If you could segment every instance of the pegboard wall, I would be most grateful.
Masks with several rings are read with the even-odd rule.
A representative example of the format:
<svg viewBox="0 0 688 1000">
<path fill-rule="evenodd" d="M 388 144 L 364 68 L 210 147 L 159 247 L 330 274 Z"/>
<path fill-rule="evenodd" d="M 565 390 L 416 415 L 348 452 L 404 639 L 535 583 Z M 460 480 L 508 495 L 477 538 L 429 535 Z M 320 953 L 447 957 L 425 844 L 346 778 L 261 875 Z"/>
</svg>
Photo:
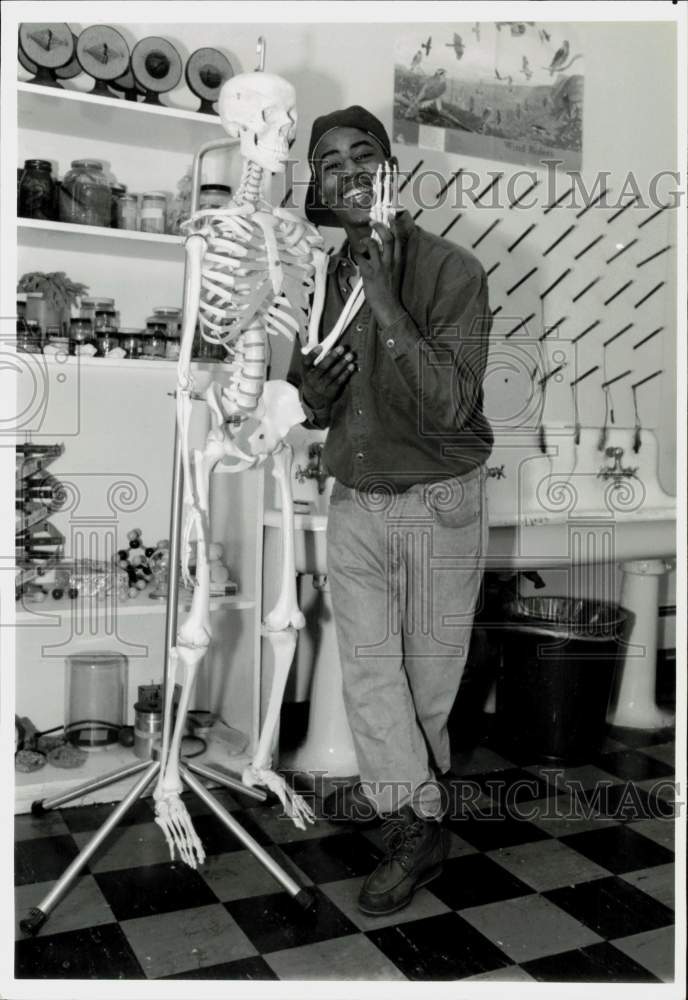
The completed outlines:
<svg viewBox="0 0 688 1000">
<path fill-rule="evenodd" d="M 401 203 L 423 228 L 472 250 L 488 273 L 493 322 L 490 355 L 484 386 L 486 411 L 496 433 L 537 432 L 539 425 L 600 427 L 607 426 L 635 427 L 636 416 L 644 428 L 657 428 L 660 421 L 663 377 L 674 378 L 665 361 L 665 338 L 674 336 L 669 288 L 675 262 L 670 204 L 650 204 L 646 196 L 614 191 L 611 185 L 586 188 L 566 174 L 526 173 L 517 178 L 507 164 L 485 173 L 482 185 L 466 184 L 461 164 L 447 166 L 447 157 L 430 151 L 395 145 L 401 173 Z"/>
</svg>

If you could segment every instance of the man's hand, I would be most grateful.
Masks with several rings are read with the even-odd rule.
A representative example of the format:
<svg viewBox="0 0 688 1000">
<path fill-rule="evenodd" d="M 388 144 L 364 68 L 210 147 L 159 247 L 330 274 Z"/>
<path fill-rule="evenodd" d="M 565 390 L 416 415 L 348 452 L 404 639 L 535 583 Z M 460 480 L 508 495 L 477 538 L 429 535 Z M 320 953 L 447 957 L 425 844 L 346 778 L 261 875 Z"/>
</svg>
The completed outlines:
<svg viewBox="0 0 688 1000">
<path fill-rule="evenodd" d="M 329 408 L 339 395 L 355 369 L 354 355 L 341 345 L 337 345 L 316 367 L 314 363 L 318 356 L 315 351 L 303 356 L 303 379 L 302 390 L 304 401 L 315 410 Z"/>
<path fill-rule="evenodd" d="M 388 326 L 404 313 L 400 298 L 403 263 L 402 243 L 396 229 L 396 223 L 392 220 L 390 228 L 379 223 L 372 223 L 371 227 L 380 238 L 381 247 L 372 235 L 363 241 L 363 251 L 356 256 L 356 262 L 359 267 L 364 286 L 365 297 L 380 326 Z"/>
</svg>

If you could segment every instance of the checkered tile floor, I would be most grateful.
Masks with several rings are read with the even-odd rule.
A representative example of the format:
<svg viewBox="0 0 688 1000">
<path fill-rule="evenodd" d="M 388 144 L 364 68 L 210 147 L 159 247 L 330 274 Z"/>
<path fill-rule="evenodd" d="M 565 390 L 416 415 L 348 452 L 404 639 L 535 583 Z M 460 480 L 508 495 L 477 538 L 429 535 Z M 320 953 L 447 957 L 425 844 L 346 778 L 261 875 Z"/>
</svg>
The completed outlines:
<svg viewBox="0 0 688 1000">
<path fill-rule="evenodd" d="M 154 822 L 150 799 L 140 801 L 107 841 L 34 939 L 17 932 L 16 978 L 95 978 L 452 980 L 662 982 L 673 980 L 673 816 L 674 733 L 612 730 L 601 752 L 559 769 L 505 757 L 488 734 L 474 748 L 454 754 L 454 814 L 445 820 L 451 835 L 451 854 L 442 876 L 418 893 L 409 908 L 386 918 L 367 918 L 356 910 L 357 889 L 380 856 L 380 828 L 320 821 L 303 833 L 281 814 L 281 808 L 218 792 L 217 797 L 298 881 L 315 889 L 316 909 L 305 915 L 247 850 L 243 849 L 195 797 L 186 800 L 209 858 L 197 872 L 170 860 L 164 838 Z M 16 817 L 16 920 L 43 897 L 111 809 L 110 805 L 58 810 L 38 820 L 26 815 Z"/>
</svg>

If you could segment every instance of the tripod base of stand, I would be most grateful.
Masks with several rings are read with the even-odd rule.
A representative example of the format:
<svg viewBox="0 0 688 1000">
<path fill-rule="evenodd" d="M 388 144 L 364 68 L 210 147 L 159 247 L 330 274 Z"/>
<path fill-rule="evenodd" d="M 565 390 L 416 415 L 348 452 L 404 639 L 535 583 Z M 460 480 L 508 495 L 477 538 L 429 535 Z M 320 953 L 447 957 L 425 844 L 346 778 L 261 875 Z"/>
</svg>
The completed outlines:
<svg viewBox="0 0 688 1000">
<path fill-rule="evenodd" d="M 97 788 L 101 788 L 118 781 L 125 777 L 144 772 L 74 859 L 50 891 L 20 922 L 20 928 L 27 935 L 34 936 L 41 930 L 53 909 L 59 904 L 91 857 L 119 823 L 130 808 L 143 794 L 160 769 L 160 761 L 141 761 L 80 786 L 63 795 L 33 802 L 31 808 L 32 815 L 39 817 Z M 255 800 L 263 802 L 267 797 L 264 792 L 244 786 L 241 782 L 204 765 L 188 763 L 180 765 L 180 775 L 185 784 L 211 811 L 224 825 L 258 860 L 293 898 L 300 907 L 308 911 L 316 901 L 312 890 L 301 886 L 285 872 L 282 868 L 196 778 L 196 774 L 233 791 L 246 795 Z"/>
<path fill-rule="evenodd" d="M 48 918 L 48 914 L 44 912 L 38 907 L 33 907 L 24 919 L 20 920 L 20 927 L 23 932 L 34 937 L 44 925 Z"/>
</svg>

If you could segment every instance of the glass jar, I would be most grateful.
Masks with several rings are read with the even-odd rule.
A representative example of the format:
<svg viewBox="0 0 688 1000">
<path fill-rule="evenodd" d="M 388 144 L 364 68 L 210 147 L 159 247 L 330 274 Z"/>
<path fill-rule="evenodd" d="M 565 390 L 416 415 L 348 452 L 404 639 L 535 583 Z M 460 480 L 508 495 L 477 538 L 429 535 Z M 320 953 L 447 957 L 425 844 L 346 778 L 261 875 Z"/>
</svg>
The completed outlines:
<svg viewBox="0 0 688 1000">
<path fill-rule="evenodd" d="M 142 194 L 142 199 L 140 215 L 140 231 L 158 234 L 163 234 L 165 230 L 166 198 L 166 194 L 159 192 L 146 192 Z"/>
<path fill-rule="evenodd" d="M 79 318 L 90 319 L 95 325 L 96 299 L 91 297 L 81 297 L 78 313 Z"/>
<path fill-rule="evenodd" d="M 227 357 L 227 352 L 222 344 L 208 341 L 201 336 L 200 327 L 197 323 L 192 349 L 192 357 L 194 360 L 213 361 L 224 361 Z"/>
<path fill-rule="evenodd" d="M 148 358 L 164 358 L 166 349 L 165 340 L 167 330 L 166 324 L 158 322 L 147 322 L 145 338 L 142 345 L 142 356 Z"/>
<path fill-rule="evenodd" d="M 124 194 L 118 199 L 117 206 L 117 215 L 116 224 L 117 228 L 125 230 L 136 230 L 137 226 L 138 203 L 136 195 L 130 194 Z"/>
<path fill-rule="evenodd" d="M 16 352 L 25 353 L 40 354 L 42 351 L 40 330 L 34 325 L 28 326 L 24 319 L 18 318 L 16 325 Z"/>
<path fill-rule="evenodd" d="M 165 335 L 175 334 L 181 318 L 181 309 L 174 307 L 154 307 L 153 311 L 153 315 L 147 318 L 147 324 L 156 324 L 164 327 Z"/>
<path fill-rule="evenodd" d="M 106 358 L 111 355 L 120 347 L 120 339 L 117 332 L 113 329 L 102 329 L 96 332 L 96 336 L 97 356 Z"/>
<path fill-rule="evenodd" d="M 126 185 L 116 184 L 112 184 L 110 187 L 110 225 L 113 229 L 118 227 L 118 204 L 121 197 L 125 195 L 127 190 Z"/>
<path fill-rule="evenodd" d="M 118 329 L 117 315 L 114 310 L 108 308 L 96 309 L 95 314 L 94 329 L 96 333 L 103 331 L 110 331 L 114 332 Z"/>
<path fill-rule="evenodd" d="M 96 353 L 96 349 L 95 337 L 92 324 L 90 320 L 81 318 L 73 318 L 70 324 L 70 334 L 69 338 L 70 348 L 70 353 L 77 355 L 92 356 Z"/>
<path fill-rule="evenodd" d="M 181 324 L 176 324 L 173 330 L 169 325 L 165 338 L 165 357 L 169 360 L 178 360 L 180 356 L 181 336 Z"/>
<path fill-rule="evenodd" d="M 72 160 L 70 171 L 65 176 L 60 187 L 60 220 L 68 223 L 93 226 L 110 227 L 111 215 L 111 191 L 100 160 Z"/>
<path fill-rule="evenodd" d="M 215 208 L 222 209 L 227 208 L 231 200 L 232 190 L 230 186 L 222 184 L 204 184 L 200 186 L 199 199 L 199 210 Z"/>
<path fill-rule="evenodd" d="M 55 200 L 56 188 L 50 161 L 38 159 L 30 159 L 25 161 L 19 188 L 19 199 L 18 212 L 21 217 L 54 221 L 56 217 L 56 207 Z"/>
<path fill-rule="evenodd" d="M 143 331 L 138 328 L 121 328 L 119 331 L 119 346 L 123 349 L 125 358 L 132 359 L 140 357 L 141 353 Z"/>
</svg>

